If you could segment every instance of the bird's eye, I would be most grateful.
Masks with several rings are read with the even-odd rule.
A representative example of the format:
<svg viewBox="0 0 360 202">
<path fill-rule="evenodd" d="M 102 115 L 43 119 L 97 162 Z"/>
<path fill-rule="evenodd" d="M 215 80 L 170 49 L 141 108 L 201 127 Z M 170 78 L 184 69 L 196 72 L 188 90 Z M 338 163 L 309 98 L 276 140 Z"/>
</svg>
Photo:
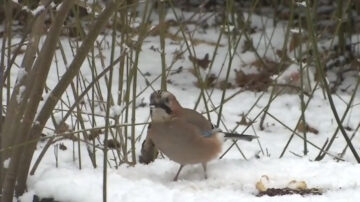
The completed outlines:
<svg viewBox="0 0 360 202">
<path fill-rule="evenodd" d="M 169 102 L 169 98 L 167 96 L 165 99 L 166 104 L 167 103 Z"/>
</svg>

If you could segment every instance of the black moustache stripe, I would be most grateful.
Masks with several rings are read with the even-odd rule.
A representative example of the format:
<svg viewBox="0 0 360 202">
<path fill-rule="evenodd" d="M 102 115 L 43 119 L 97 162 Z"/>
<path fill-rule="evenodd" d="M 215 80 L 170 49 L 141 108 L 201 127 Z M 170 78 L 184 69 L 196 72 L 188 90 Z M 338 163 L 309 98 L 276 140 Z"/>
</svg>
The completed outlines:
<svg viewBox="0 0 360 202">
<path fill-rule="evenodd" d="M 167 114 L 171 114 L 172 112 L 172 110 L 166 105 L 162 103 L 161 104 L 157 104 L 153 105 L 157 108 L 161 108 L 164 109 Z"/>
</svg>

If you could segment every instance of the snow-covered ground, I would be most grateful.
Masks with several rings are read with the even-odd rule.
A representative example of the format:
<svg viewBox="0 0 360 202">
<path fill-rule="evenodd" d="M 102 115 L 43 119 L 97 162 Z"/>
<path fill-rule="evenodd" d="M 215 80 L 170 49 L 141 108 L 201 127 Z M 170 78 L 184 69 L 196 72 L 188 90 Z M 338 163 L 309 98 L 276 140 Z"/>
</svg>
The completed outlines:
<svg viewBox="0 0 360 202">
<path fill-rule="evenodd" d="M 202 201 L 206 202 L 231 201 L 337 201 L 360 201 L 360 177 L 358 173 L 360 166 L 356 164 L 347 162 L 337 163 L 333 161 L 312 162 L 307 159 L 293 158 L 275 159 L 277 158 L 253 159 L 247 161 L 240 158 L 217 160 L 209 164 L 208 171 L 209 179 L 203 180 L 202 167 L 198 165 L 185 167 L 178 182 L 171 181 L 179 166 L 166 159 L 159 159 L 149 165 L 137 165 L 133 167 L 123 166 L 116 170 L 111 168 L 108 173 L 108 200 L 114 202 L 121 201 L 155 201 Z M 59 168 L 54 168 L 54 164 L 49 163 L 41 166 L 42 170 L 29 179 L 30 191 L 23 196 L 21 201 L 31 201 L 34 193 L 40 194 L 44 197 L 52 197 L 60 201 L 79 202 L 84 201 L 97 202 L 102 200 L 102 170 L 90 168 L 77 169 L 70 161 L 66 163 L 62 162 Z M 267 196 L 256 197 L 257 191 L 255 185 L 262 175 L 267 175 L 270 179 L 269 186 L 283 189 L 291 180 L 305 181 L 308 187 L 321 189 L 325 194 L 317 196 L 310 196 L 291 195 L 271 197 Z"/>
<path fill-rule="evenodd" d="M 331 138 L 337 126 L 333 115 L 321 89 L 317 89 L 305 113 L 307 123 L 318 130 L 318 134 L 308 133 L 308 139 L 319 148 L 308 144 L 309 154 L 305 157 L 298 157 L 303 155 L 303 140 L 295 135 L 283 158 L 279 157 L 292 132 L 281 124 L 294 129 L 301 114 L 301 105 L 299 95 L 293 94 L 284 94 L 277 97 L 271 105 L 268 113 L 280 120 L 278 121 L 268 115 L 264 121 L 265 130 L 259 130 L 260 118 L 256 119 L 255 123 L 245 133 L 258 135 L 260 139 L 249 142 L 237 142 L 246 157 L 246 160 L 235 146 L 221 159 L 213 160 L 208 167 L 208 179 L 204 179 L 201 165 L 186 166 L 180 175 L 178 182 L 171 181 L 178 168 L 177 164 L 166 158 L 161 158 L 148 165 L 137 164 L 132 166 L 122 164 L 118 169 L 113 167 L 108 169 L 108 202 L 161 201 L 194 201 L 198 202 L 243 201 L 360 201 L 360 166 L 356 162 L 348 149 L 342 160 L 338 162 L 328 155 L 320 162 L 314 160 L 327 138 Z M 61 141 L 68 148 L 64 150 L 56 150 L 58 162 L 54 156 L 55 147 L 51 146 L 36 171 L 35 175 L 28 177 L 28 192 L 19 198 L 21 202 L 31 202 L 35 193 L 42 198 L 50 197 L 62 202 L 102 202 L 102 159 L 103 155 L 100 150 L 96 153 L 99 168 L 93 169 L 84 144 L 80 144 L 82 169 L 78 169 L 78 145 L 69 140 Z M 268 103 L 270 93 L 266 93 L 245 91 L 237 95 L 223 105 L 223 124 L 219 126 L 224 130 L 234 128 L 241 119 L 241 115 L 250 112 L 247 117 L 252 121 Z M 168 90 L 177 96 L 179 101 L 185 107 L 192 108 L 201 91 L 195 86 L 196 78 L 189 72 L 193 65 L 188 59 L 188 53 L 185 53 L 184 58 L 175 63 L 174 70 L 181 66 L 185 69 L 178 74 L 169 74 Z M 260 54 L 277 61 L 276 50 L 282 48 L 285 27 L 280 24 L 274 29 L 271 20 L 254 15 L 252 19 L 253 26 L 266 28 L 265 36 L 260 31 L 251 36 Z M 268 187 L 285 188 L 291 180 L 305 181 L 308 188 L 317 188 L 323 191 L 323 195 L 288 195 L 271 197 L 267 196 L 257 197 L 256 183 L 265 175 L 269 178 Z M 159 52 L 152 49 L 160 48 L 159 36 L 146 38 L 140 55 L 139 68 L 142 72 L 150 72 L 147 78 L 150 82 L 161 73 L 161 61 Z M 194 37 L 210 43 L 200 43 L 194 46 L 197 57 L 201 58 L 207 53 L 212 57 L 215 47 L 209 42 L 216 42 L 220 32 L 212 27 L 202 32 L 195 32 Z M 234 69 L 242 69 L 248 72 L 255 71 L 248 65 L 256 59 L 255 54 L 249 51 L 242 53 L 240 44 L 233 62 L 229 81 L 235 83 Z M 226 70 L 228 59 L 228 40 L 225 35 L 219 42 L 225 46 L 219 47 L 211 73 L 218 73 L 224 63 Z M 354 130 L 360 121 L 360 98 L 356 96 L 354 105 L 345 119 L 344 125 Z M 351 95 L 345 91 L 333 97 L 340 117 L 342 116 Z M 181 43 L 166 39 L 166 61 L 170 64 L 175 50 L 180 50 Z M 341 153 L 345 146 L 344 138 L 339 133 L 329 153 L 335 155 Z M 137 108 L 137 122 L 147 122 L 149 115 L 149 108 Z M 216 88 L 210 97 L 216 107 L 220 102 L 222 91 Z M 57 80 L 57 69 L 53 68 L 48 81 L 49 87 L 54 86 Z M 138 91 L 148 87 L 144 77 L 138 77 Z M 62 39 L 67 58 L 73 58 L 66 39 Z M 356 135 L 352 141 L 358 153 L 360 153 L 360 136 Z M 148 88 L 140 97 L 147 103 L 152 90 Z M 90 69 L 85 61 L 82 74 L 91 78 Z M 34 159 L 39 155 L 45 143 L 39 143 Z M 226 97 L 233 95 L 239 88 L 226 90 Z M 103 46 L 106 60 L 110 58 L 110 50 Z M 271 49 L 267 48 L 269 36 L 274 35 Z M 113 94 L 117 95 L 117 80 L 115 75 Z M 223 146 L 224 152 L 232 143 L 229 139 Z M 152 86 L 157 89 L 161 88 L 159 79 Z M 224 79 L 227 71 L 223 69 L 219 78 Z M 240 133 L 246 128 L 242 125 L 235 130 Z M 202 103 L 197 110 L 204 113 L 204 107 Z M 216 121 L 217 113 L 211 113 L 212 120 Z M 252 110 L 253 105 L 260 96 L 260 100 Z M 137 151 L 140 150 L 141 140 L 137 144 Z M 169 29 L 175 33 L 178 28 L 173 27 Z M 142 125 L 135 129 L 140 133 Z M 111 41 L 110 34 L 105 39 Z M 63 66 L 60 58 L 58 65 Z M 350 135 L 354 131 L 346 131 Z M 21 63 L 21 57 L 16 62 Z M 17 74 L 14 68 L 13 76 Z M 118 55 L 122 51 L 116 51 Z"/>
</svg>

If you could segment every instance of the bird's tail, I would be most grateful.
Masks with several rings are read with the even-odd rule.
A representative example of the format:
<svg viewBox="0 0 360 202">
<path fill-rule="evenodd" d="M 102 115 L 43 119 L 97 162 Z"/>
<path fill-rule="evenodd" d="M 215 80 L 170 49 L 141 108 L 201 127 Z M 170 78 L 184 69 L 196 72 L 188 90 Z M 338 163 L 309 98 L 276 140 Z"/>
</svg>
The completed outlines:
<svg viewBox="0 0 360 202">
<path fill-rule="evenodd" d="M 254 139 L 258 138 L 258 136 L 250 135 L 242 134 L 234 133 L 222 132 L 224 133 L 224 137 L 227 138 L 235 139 L 237 140 L 241 140 L 252 141 Z"/>
</svg>

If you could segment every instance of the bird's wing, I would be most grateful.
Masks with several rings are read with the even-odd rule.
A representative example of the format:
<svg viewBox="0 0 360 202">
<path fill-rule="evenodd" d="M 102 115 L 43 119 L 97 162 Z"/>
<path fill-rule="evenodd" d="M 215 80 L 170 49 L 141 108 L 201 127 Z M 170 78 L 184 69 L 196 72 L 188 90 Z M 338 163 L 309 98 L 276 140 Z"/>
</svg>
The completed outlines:
<svg viewBox="0 0 360 202">
<path fill-rule="evenodd" d="M 182 164 L 197 163 L 202 162 L 206 162 L 214 157 L 221 149 L 221 144 L 216 137 L 208 138 L 204 138 L 201 133 L 200 129 L 194 125 L 189 123 L 186 120 L 179 118 L 165 123 L 153 123 L 150 130 L 150 134 L 151 138 L 156 146 L 166 155 L 171 159 Z"/>
<path fill-rule="evenodd" d="M 183 116 L 182 118 L 187 122 L 198 128 L 200 132 L 199 134 L 204 136 L 208 136 L 211 132 L 212 134 L 212 125 L 204 116 L 197 112 L 191 109 L 184 108 L 183 112 Z"/>
</svg>

